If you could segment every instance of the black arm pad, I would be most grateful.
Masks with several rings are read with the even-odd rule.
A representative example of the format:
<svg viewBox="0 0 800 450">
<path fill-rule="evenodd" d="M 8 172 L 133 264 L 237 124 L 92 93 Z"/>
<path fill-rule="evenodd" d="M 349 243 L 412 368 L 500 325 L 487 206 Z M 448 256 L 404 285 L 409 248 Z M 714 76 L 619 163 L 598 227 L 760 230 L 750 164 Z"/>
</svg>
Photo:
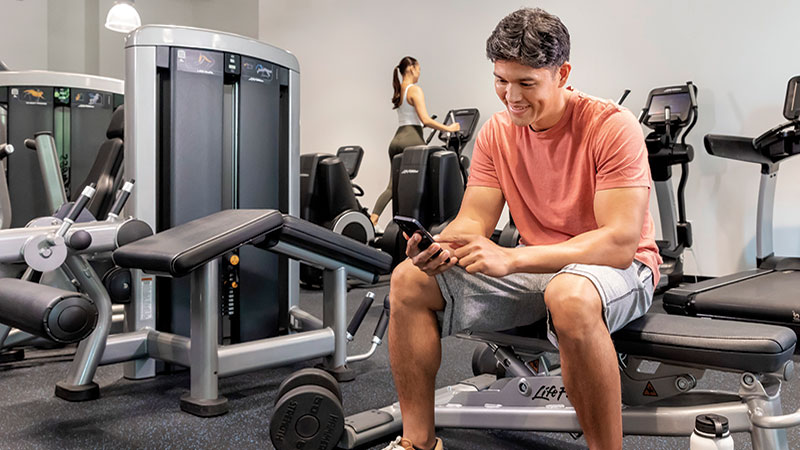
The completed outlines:
<svg viewBox="0 0 800 450">
<path fill-rule="evenodd" d="M 63 343 L 77 342 L 87 337 L 96 327 L 98 313 L 94 302 L 85 295 L 16 279 L 6 278 L 0 280 L 0 322 L 37 336 Z"/>
</svg>

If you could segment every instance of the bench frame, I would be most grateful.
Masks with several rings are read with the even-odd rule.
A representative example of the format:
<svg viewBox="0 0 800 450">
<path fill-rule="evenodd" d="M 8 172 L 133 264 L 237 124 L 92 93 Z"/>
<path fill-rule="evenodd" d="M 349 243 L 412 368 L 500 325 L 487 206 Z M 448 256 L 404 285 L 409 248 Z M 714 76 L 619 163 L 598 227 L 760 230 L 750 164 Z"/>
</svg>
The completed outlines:
<svg viewBox="0 0 800 450">
<path fill-rule="evenodd" d="M 754 450 L 789 450 L 785 428 L 800 424 L 800 411 L 783 416 L 780 395 L 782 383 L 793 378 L 793 364 L 791 360 L 786 362 L 781 373 L 756 374 L 747 372 L 741 374 L 738 392 L 695 390 L 696 381 L 704 375 L 706 369 L 642 357 L 620 357 L 623 403 L 622 418 L 624 435 L 691 436 L 697 415 L 713 413 L 728 417 L 731 432 L 749 432 Z M 538 360 L 538 373 L 531 369 L 529 374 L 498 378 L 492 374 L 484 374 L 435 390 L 435 427 L 582 433 L 577 416 L 564 391 L 559 368 L 549 368 L 547 354 L 555 350 L 548 341 L 540 339 L 525 339 L 531 346 L 519 350 L 525 361 Z M 346 419 L 345 432 L 338 445 L 347 449 L 403 432 L 399 402 L 389 406 L 352 415 Z M 478 334 L 458 336 L 488 343 L 499 363 L 515 353 L 511 346 L 496 343 Z M 645 395 L 645 389 L 649 383 L 657 393 L 658 397 Z"/>
<path fill-rule="evenodd" d="M 209 417 L 227 413 L 227 400 L 218 393 L 218 377 L 235 375 L 265 368 L 272 368 L 324 356 L 324 368 L 335 373 L 346 370 L 346 308 L 348 275 L 369 283 L 374 282 L 374 274 L 287 243 L 278 241 L 270 250 L 320 267 L 324 270 L 323 319 L 319 319 L 296 306 L 289 308 L 291 334 L 231 345 L 218 345 L 218 309 L 219 259 L 215 259 L 191 273 L 191 338 L 146 328 L 109 336 L 107 327 L 100 327 L 79 345 L 75 358 L 65 379 L 57 384 L 56 393 L 59 397 L 74 401 L 91 400 L 99 397 L 99 387 L 93 380 L 97 366 L 132 361 L 141 366 L 157 360 L 189 367 L 191 371 L 190 393 L 181 399 L 181 409 L 197 416 Z M 97 299 L 100 316 L 97 322 L 110 321 L 111 305 L 107 298 Z M 135 290 L 141 283 L 134 283 Z"/>
</svg>

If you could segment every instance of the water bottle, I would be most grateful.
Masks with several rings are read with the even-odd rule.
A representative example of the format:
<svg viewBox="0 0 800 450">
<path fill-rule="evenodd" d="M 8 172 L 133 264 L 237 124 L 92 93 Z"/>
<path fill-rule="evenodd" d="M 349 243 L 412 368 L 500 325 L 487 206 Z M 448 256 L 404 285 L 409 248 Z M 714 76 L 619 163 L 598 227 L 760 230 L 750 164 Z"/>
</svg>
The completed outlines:
<svg viewBox="0 0 800 450">
<path fill-rule="evenodd" d="M 695 423 L 695 427 L 690 439 L 690 450 L 734 450 L 734 442 L 730 434 L 728 419 L 723 416 L 712 414 L 704 414 L 696 417 Z"/>
</svg>

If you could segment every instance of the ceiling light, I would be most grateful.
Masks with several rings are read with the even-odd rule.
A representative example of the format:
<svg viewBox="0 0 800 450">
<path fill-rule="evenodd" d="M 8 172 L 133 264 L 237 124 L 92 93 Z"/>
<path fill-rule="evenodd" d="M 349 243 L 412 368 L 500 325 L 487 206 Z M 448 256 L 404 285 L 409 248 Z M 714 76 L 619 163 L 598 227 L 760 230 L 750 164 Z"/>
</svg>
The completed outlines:
<svg viewBox="0 0 800 450">
<path fill-rule="evenodd" d="M 141 26 L 141 19 L 137 11 L 133 5 L 133 0 L 117 0 L 108 13 L 105 24 L 105 28 L 116 32 L 127 33 Z"/>
</svg>

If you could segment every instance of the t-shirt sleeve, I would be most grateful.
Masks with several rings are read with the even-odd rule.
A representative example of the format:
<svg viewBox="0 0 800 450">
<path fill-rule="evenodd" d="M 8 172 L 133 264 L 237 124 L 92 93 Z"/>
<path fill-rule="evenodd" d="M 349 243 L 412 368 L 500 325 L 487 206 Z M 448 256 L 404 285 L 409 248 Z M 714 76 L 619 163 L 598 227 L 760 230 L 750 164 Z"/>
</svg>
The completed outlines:
<svg viewBox="0 0 800 450">
<path fill-rule="evenodd" d="M 497 150 L 494 142 L 492 128 L 493 120 L 488 120 L 482 127 L 477 134 L 472 154 L 472 160 L 470 166 L 470 172 L 467 186 L 490 187 L 500 189 L 500 185 L 493 159 L 493 152 Z"/>
<path fill-rule="evenodd" d="M 627 110 L 621 110 L 613 113 L 600 123 L 594 138 L 594 144 L 596 163 L 596 191 L 616 188 L 633 187 L 651 187 L 651 178 L 647 150 L 645 144 L 641 127 L 635 117 Z"/>
</svg>

